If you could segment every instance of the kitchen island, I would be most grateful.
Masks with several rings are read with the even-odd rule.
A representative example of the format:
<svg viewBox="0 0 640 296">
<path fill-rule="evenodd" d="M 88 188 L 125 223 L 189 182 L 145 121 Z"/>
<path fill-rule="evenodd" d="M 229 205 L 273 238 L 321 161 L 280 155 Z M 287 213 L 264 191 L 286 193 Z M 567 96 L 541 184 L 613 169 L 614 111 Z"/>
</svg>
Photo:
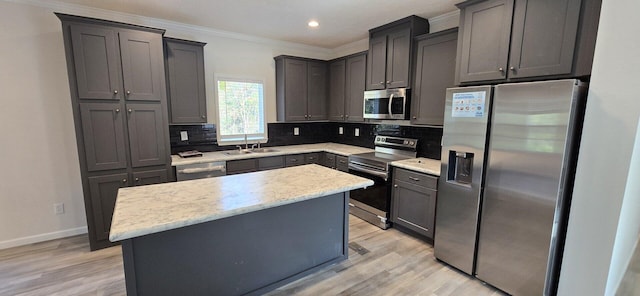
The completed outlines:
<svg viewBox="0 0 640 296">
<path fill-rule="evenodd" d="M 306 165 L 267 171 L 213 178 L 119 189 L 109 240 L 122 242 L 127 295 L 224 295 L 261 294 L 311 273 L 319 269 L 348 258 L 348 208 L 349 190 L 373 185 L 373 181 L 316 165 Z"/>
</svg>

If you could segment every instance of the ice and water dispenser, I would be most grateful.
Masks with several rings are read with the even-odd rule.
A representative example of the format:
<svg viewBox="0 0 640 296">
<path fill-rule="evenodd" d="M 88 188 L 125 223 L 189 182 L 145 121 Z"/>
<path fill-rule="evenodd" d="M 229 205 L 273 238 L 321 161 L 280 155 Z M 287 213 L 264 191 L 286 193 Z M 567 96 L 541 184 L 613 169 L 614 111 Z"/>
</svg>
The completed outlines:
<svg viewBox="0 0 640 296">
<path fill-rule="evenodd" d="M 470 185 L 472 182 L 472 177 L 473 165 L 474 153 L 457 151 L 449 151 L 449 157 L 447 177 L 447 181 L 464 185 Z"/>
</svg>

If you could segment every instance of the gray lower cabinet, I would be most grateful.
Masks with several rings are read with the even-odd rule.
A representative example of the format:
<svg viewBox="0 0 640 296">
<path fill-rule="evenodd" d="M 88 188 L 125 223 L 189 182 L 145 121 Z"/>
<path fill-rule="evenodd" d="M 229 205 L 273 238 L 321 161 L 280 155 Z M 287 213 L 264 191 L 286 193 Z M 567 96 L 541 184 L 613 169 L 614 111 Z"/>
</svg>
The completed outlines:
<svg viewBox="0 0 640 296">
<path fill-rule="evenodd" d="M 437 191 L 437 178 L 432 176 L 403 169 L 394 168 L 393 175 L 393 183 L 391 221 L 395 224 L 402 226 L 433 240 L 435 226 L 435 211 Z"/>
<path fill-rule="evenodd" d="M 206 108 L 206 102 L 204 64 L 204 43 L 164 37 L 165 51 L 166 79 L 167 83 L 170 120 L 171 124 L 207 123 Z"/>
<path fill-rule="evenodd" d="M 226 174 L 229 175 L 253 172 L 257 171 L 258 169 L 257 159 L 252 159 L 232 160 L 226 162 L 227 171 Z"/>
<path fill-rule="evenodd" d="M 323 164 L 324 166 L 329 168 L 336 169 L 336 154 L 325 152 L 324 157 Z"/>
<path fill-rule="evenodd" d="M 289 167 L 293 166 L 304 165 L 305 163 L 305 155 L 303 154 L 296 154 L 292 155 L 286 155 L 285 158 L 285 167 Z"/>
<path fill-rule="evenodd" d="M 348 164 L 348 157 L 339 155 L 336 155 L 336 169 L 340 171 L 347 172 L 349 171 Z"/>
<path fill-rule="evenodd" d="M 274 156 L 270 157 L 266 157 L 260 158 L 258 160 L 258 169 L 259 171 L 275 169 L 279 168 L 283 168 L 285 165 L 285 157 L 283 156 Z"/>
<path fill-rule="evenodd" d="M 62 25 L 72 106 L 89 235 L 90 248 L 94 250 L 114 245 L 108 239 L 110 224 L 118 188 L 122 187 L 166 182 L 171 168 L 169 158 L 168 122 L 162 37 L 164 30 L 57 13 Z"/>
<path fill-rule="evenodd" d="M 108 238 L 114 209 L 118 190 L 120 188 L 132 186 L 138 186 L 165 183 L 168 179 L 168 174 L 166 169 L 151 170 L 135 172 L 131 173 L 132 179 L 128 173 L 123 173 L 94 176 L 88 178 L 89 188 L 91 199 L 91 207 L 93 215 L 93 232 L 98 240 L 107 240 Z"/>
<path fill-rule="evenodd" d="M 89 178 L 89 183 L 91 206 L 93 217 L 93 226 L 91 229 L 98 240 L 108 240 L 112 217 L 118 190 L 120 188 L 129 186 L 128 173 L 121 173 L 119 174 L 114 174 L 90 177 Z"/>
<path fill-rule="evenodd" d="M 276 62 L 276 93 L 277 113 L 278 121 L 294 121 L 317 120 L 327 120 L 327 66 L 325 61 L 288 56 L 279 56 L 274 58 Z"/>
<path fill-rule="evenodd" d="M 132 173 L 133 179 L 133 186 L 139 186 L 155 184 L 164 183 L 168 182 L 168 172 L 164 168 L 159 170 L 154 170 L 134 172 Z"/>
<path fill-rule="evenodd" d="M 461 84 L 484 81 L 521 80 L 534 77 L 560 78 L 585 76 L 590 74 L 600 9 L 601 0 L 491 0 L 482 1 L 471 0 L 456 5 L 460 8 L 460 33 L 458 43 L 458 54 L 457 79 Z"/>
<path fill-rule="evenodd" d="M 443 125 L 444 117 L 444 108 L 446 93 L 446 89 L 455 85 L 456 50 L 457 42 L 457 36 L 458 28 L 448 30 L 421 36 L 417 40 L 417 49 L 416 70 L 414 86 L 412 91 L 411 112 L 411 124 Z"/>
</svg>

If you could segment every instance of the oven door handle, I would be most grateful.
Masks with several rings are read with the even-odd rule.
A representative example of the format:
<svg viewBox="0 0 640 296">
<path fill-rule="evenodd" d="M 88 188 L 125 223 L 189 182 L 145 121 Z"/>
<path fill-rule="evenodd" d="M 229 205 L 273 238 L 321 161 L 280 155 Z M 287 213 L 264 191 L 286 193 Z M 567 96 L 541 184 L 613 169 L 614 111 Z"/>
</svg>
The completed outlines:
<svg viewBox="0 0 640 296">
<path fill-rule="evenodd" d="M 392 107 L 392 103 L 394 95 L 393 92 L 390 96 L 388 106 L 388 111 L 389 117 L 390 115 L 393 119 Z"/>
<path fill-rule="evenodd" d="M 388 177 L 387 173 L 368 168 L 365 166 L 359 163 L 350 162 L 348 166 L 348 168 L 353 170 L 373 175 L 384 179 L 384 181 L 387 181 Z"/>
</svg>

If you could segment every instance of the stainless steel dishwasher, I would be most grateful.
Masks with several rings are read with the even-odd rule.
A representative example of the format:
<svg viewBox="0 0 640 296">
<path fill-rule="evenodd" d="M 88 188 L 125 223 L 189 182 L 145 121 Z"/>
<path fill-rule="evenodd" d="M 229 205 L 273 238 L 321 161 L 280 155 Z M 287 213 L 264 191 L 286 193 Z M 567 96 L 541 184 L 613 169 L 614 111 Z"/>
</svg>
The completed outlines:
<svg viewBox="0 0 640 296">
<path fill-rule="evenodd" d="M 226 162 L 222 161 L 213 162 L 179 165 L 176 166 L 176 177 L 177 181 L 181 181 L 214 177 L 226 175 Z"/>
</svg>

